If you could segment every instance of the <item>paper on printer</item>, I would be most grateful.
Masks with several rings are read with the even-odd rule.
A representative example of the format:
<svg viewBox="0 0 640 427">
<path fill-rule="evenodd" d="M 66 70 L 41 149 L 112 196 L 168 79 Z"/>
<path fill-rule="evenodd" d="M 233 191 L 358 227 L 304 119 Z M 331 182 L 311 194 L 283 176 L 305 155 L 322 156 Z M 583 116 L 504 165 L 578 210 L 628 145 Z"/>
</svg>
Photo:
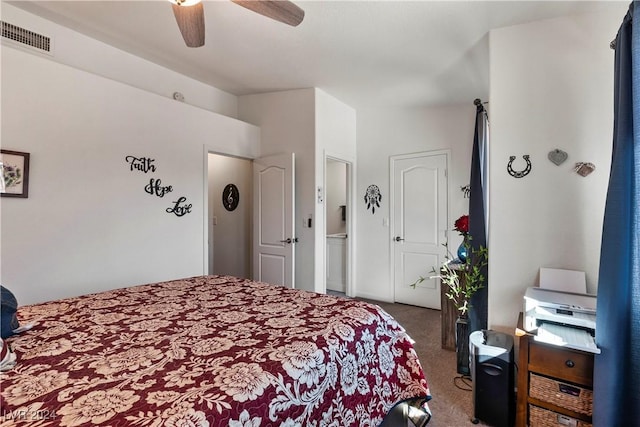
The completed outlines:
<svg viewBox="0 0 640 427">
<path fill-rule="evenodd" d="M 526 290 L 524 298 L 524 330 L 537 333 L 535 340 L 600 354 L 600 352 L 595 343 L 596 313 L 596 297 L 592 295 L 556 291 L 535 287 L 531 287 Z"/>
</svg>

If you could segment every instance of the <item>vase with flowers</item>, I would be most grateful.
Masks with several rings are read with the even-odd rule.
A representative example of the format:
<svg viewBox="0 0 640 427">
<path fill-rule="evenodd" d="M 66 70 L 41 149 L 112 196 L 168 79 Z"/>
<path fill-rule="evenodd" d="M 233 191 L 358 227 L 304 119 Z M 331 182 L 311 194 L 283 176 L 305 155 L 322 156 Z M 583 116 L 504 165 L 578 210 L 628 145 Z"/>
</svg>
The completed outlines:
<svg viewBox="0 0 640 427">
<path fill-rule="evenodd" d="M 477 248 L 472 247 L 472 237 L 469 232 L 469 215 L 463 215 L 454 222 L 454 229 L 463 236 L 463 240 L 459 247 L 457 252 L 458 258 L 454 260 L 448 253 L 446 257 L 446 261 L 437 272 L 435 268 L 432 268 L 432 273 L 439 273 L 435 277 L 441 279 L 441 283 L 445 284 L 448 288 L 446 295 L 454 304 L 460 315 L 467 316 L 470 305 L 469 301 L 476 292 L 483 287 L 484 279 L 483 269 L 487 266 L 488 260 L 488 250 L 482 245 Z M 449 246 L 445 242 L 445 247 Z"/>
<path fill-rule="evenodd" d="M 452 301 L 458 313 L 456 324 L 457 372 L 464 375 L 470 375 L 469 362 L 469 335 L 468 314 L 471 306 L 470 302 L 473 295 L 484 286 L 484 278 L 483 269 L 487 265 L 488 253 L 486 247 L 473 248 L 471 244 L 472 236 L 466 235 L 463 244 L 466 255 L 463 260 L 459 255 L 457 260 L 449 260 L 441 266 L 439 272 L 433 271 L 441 280 L 442 286 L 447 286 L 446 297 Z"/>
<path fill-rule="evenodd" d="M 446 286 L 446 297 L 451 300 L 458 313 L 456 325 L 457 372 L 464 375 L 469 375 L 469 340 L 468 313 L 471 306 L 470 301 L 472 296 L 484 286 L 485 277 L 483 272 L 488 263 L 488 252 L 485 246 L 472 247 L 472 237 L 469 232 L 469 215 L 463 215 L 454 222 L 454 229 L 463 236 L 463 241 L 458 249 L 456 259 L 448 250 L 448 243 L 443 244 L 447 249 L 446 261 L 438 268 L 432 267 L 430 278 L 441 279 L 441 286 Z M 421 276 L 412 286 L 422 282 L 427 279 Z"/>
<path fill-rule="evenodd" d="M 469 234 L 469 215 L 463 215 L 454 222 L 454 228 L 459 234 L 463 236 L 463 241 L 459 246 L 457 250 L 457 254 L 458 258 L 462 263 L 466 262 L 468 255 L 468 250 L 469 242 L 467 242 L 467 238 Z"/>
</svg>

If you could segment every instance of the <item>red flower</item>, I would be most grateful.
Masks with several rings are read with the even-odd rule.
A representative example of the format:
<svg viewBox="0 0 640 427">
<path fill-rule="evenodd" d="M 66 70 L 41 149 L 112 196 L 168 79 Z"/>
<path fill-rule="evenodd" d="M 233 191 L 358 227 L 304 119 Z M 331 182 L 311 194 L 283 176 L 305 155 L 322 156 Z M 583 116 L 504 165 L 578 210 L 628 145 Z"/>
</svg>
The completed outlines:
<svg viewBox="0 0 640 427">
<path fill-rule="evenodd" d="M 454 229 L 464 236 L 468 234 L 469 230 L 469 216 L 467 215 L 463 215 L 455 221 L 454 225 Z"/>
</svg>

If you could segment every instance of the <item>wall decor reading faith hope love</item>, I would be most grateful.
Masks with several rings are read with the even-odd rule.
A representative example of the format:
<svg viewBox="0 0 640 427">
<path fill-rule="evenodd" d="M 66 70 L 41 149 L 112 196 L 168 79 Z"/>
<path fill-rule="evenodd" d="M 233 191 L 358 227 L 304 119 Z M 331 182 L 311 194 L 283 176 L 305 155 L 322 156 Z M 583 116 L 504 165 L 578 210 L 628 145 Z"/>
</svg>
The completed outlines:
<svg viewBox="0 0 640 427">
<path fill-rule="evenodd" d="M 155 159 L 148 157 L 138 157 L 129 155 L 124 158 L 130 167 L 130 171 L 134 172 L 135 171 L 145 173 L 152 172 L 156 172 Z M 154 195 L 160 198 L 162 198 L 169 193 L 173 192 L 173 187 L 170 185 L 163 185 L 161 179 L 157 178 L 150 178 L 149 183 L 145 185 L 144 190 L 147 194 Z M 172 201 L 173 205 L 165 209 L 165 212 L 174 214 L 179 217 L 183 216 L 191 212 L 192 204 L 187 204 L 187 197 L 181 196 L 176 200 Z"/>
</svg>

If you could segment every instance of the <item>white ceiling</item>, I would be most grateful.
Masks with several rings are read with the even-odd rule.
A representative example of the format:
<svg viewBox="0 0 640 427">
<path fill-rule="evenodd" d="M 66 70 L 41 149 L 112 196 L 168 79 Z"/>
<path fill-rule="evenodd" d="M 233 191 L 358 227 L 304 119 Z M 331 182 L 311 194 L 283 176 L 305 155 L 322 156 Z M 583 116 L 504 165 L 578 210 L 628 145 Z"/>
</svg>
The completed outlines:
<svg viewBox="0 0 640 427">
<path fill-rule="evenodd" d="M 414 107 L 470 102 L 477 97 L 488 98 L 488 33 L 490 29 L 570 14 L 596 11 L 611 7 L 620 8 L 620 3 L 609 1 L 409 1 L 294 1 L 306 11 L 304 21 L 297 27 L 291 27 L 261 16 L 226 0 L 205 1 L 206 45 L 195 49 L 185 46 L 178 29 L 169 2 L 165 0 L 147 1 L 18 1 L 11 4 L 236 95 L 311 87 L 317 87 L 355 108 L 378 105 L 383 106 Z"/>
</svg>

